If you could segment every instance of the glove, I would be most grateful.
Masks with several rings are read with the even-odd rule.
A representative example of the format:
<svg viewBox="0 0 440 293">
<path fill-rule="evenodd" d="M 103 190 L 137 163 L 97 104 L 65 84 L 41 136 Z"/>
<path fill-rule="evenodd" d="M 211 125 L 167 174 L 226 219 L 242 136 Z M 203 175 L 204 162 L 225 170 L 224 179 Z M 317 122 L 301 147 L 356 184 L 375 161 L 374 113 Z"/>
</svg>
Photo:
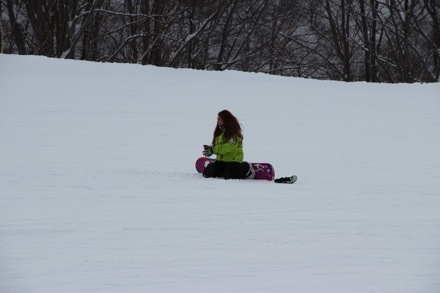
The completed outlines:
<svg viewBox="0 0 440 293">
<path fill-rule="evenodd" d="M 203 155 L 206 157 L 209 157 L 213 155 L 214 153 L 214 151 L 212 147 L 208 145 L 204 145 L 203 147 L 204 147 Z"/>
</svg>

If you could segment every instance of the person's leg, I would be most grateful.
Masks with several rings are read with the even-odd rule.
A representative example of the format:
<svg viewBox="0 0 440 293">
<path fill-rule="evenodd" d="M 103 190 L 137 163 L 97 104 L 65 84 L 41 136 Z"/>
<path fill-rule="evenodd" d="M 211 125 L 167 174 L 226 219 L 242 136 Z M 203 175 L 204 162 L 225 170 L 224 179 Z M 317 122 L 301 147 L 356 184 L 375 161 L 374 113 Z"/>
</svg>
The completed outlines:
<svg viewBox="0 0 440 293">
<path fill-rule="evenodd" d="M 244 179 L 250 176 L 251 175 L 250 171 L 251 165 L 246 162 L 241 163 L 235 162 L 229 162 L 231 163 L 226 163 L 225 170 L 225 176 L 224 174 L 225 179 Z"/>
<path fill-rule="evenodd" d="M 254 170 L 252 167 L 251 163 L 246 162 L 242 162 L 244 163 L 241 163 L 239 169 L 240 179 L 253 179 L 255 176 Z"/>
<path fill-rule="evenodd" d="M 225 168 L 225 163 L 220 161 L 215 161 L 211 163 L 205 168 L 205 169 L 203 173 L 203 177 L 208 178 L 218 177 L 222 177 L 224 176 Z"/>
<path fill-rule="evenodd" d="M 224 178 L 227 179 L 238 179 L 239 175 L 239 170 L 238 170 L 240 163 L 232 162 L 227 162 L 229 163 L 225 163 L 225 167 Z"/>
</svg>

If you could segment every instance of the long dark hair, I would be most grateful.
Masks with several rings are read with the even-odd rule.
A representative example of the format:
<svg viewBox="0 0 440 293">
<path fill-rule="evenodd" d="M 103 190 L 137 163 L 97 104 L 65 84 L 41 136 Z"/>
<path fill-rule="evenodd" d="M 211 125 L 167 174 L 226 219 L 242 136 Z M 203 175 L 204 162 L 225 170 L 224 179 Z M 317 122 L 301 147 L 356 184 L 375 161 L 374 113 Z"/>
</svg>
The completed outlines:
<svg viewBox="0 0 440 293">
<path fill-rule="evenodd" d="M 231 139 L 238 140 L 237 142 L 242 142 L 243 140 L 242 129 L 240 124 L 238 120 L 232 113 L 227 110 L 224 110 L 218 113 L 218 115 L 223 120 L 224 126 L 224 133 L 223 137 L 224 139 L 223 143 L 229 142 Z M 223 130 L 217 124 L 216 127 L 214 131 L 212 145 L 216 144 L 215 143 L 216 138 L 221 134 Z M 223 142 L 218 142 L 221 143 Z"/>
</svg>

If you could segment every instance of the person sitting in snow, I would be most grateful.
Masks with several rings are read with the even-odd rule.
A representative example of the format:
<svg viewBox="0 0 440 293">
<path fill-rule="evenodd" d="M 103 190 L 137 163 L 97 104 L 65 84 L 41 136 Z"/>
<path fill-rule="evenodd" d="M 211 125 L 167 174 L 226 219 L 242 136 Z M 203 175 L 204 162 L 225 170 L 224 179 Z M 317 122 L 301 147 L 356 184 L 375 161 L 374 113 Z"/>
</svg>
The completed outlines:
<svg viewBox="0 0 440 293">
<path fill-rule="evenodd" d="M 212 146 L 204 145 L 203 155 L 210 158 L 213 154 L 217 155 L 215 161 L 210 163 L 205 169 L 202 176 L 206 178 L 215 177 L 222 177 L 226 179 L 239 179 L 252 178 L 253 174 L 253 170 L 251 166 L 248 162 L 244 162 L 243 143 L 243 139 L 242 130 L 239 122 L 233 114 L 227 110 L 224 110 L 218 113 L 217 122 L 213 135 Z"/>
</svg>

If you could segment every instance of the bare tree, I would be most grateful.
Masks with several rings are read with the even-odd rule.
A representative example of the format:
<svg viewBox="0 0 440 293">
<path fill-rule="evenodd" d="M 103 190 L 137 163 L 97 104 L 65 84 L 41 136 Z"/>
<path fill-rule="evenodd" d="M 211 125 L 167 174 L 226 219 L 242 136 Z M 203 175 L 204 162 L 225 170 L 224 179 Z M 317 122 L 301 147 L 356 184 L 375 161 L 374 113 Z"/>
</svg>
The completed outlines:
<svg viewBox="0 0 440 293">
<path fill-rule="evenodd" d="M 424 4 L 431 21 L 431 26 L 429 29 L 429 21 L 426 25 L 422 25 L 423 21 L 424 20 L 418 19 L 417 22 L 418 31 L 424 39 L 427 44 L 427 54 L 431 56 L 433 62 L 426 61 L 431 81 L 437 82 L 440 81 L 440 4 L 438 0 L 424 0 Z M 426 33 L 426 31 L 430 32 L 432 33 Z"/>
<path fill-rule="evenodd" d="M 378 60 L 380 67 L 380 76 L 382 80 L 389 82 L 417 82 L 425 73 L 422 48 L 419 42 L 421 37 L 417 30 L 417 20 L 426 16 L 425 7 L 422 2 L 410 0 L 390 0 L 386 3 L 384 3 L 380 12 L 380 24 L 383 30 L 383 39 L 381 51 Z"/>
<path fill-rule="evenodd" d="M 345 81 L 352 81 L 354 78 L 352 71 L 352 59 L 355 49 L 352 42 L 351 32 L 352 22 L 351 0 L 316 0 L 314 7 L 314 18 L 311 23 L 313 32 L 316 34 L 318 39 L 322 46 L 320 53 L 332 63 L 332 66 L 328 68 L 331 79 L 341 79 Z"/>
<path fill-rule="evenodd" d="M 18 1 L 15 3 L 11 0 L 6 0 L 6 2 L 1 1 L 2 7 L 6 5 L 7 13 L 8 11 L 10 33 L 12 42 L 14 43 L 17 50 L 17 53 L 23 55 L 27 53 L 24 27 L 26 27 L 25 23 L 21 23 L 18 19 L 23 13 L 21 8 L 22 6 L 22 1 Z M 10 50 L 12 51 L 13 46 L 11 43 Z M 3 18 L 3 13 L 1 15 Z"/>
<path fill-rule="evenodd" d="M 0 53 L 3 53 L 3 26 L 1 20 L 0 23 Z M 3 4 L 4 3 L 0 2 L 0 17 L 3 13 Z"/>
<path fill-rule="evenodd" d="M 0 0 L 0 10 L 2 33 L 0 37 L 5 53 L 35 54 L 53 57 L 112 62 L 121 62 L 215 70 L 231 69 L 284 75 L 349 81 L 364 80 L 371 82 L 395 82 L 438 81 L 440 76 L 440 6 L 437 0 L 309 0 L 305 1 L 293 0 L 105 0 Z"/>
<path fill-rule="evenodd" d="M 364 51 L 364 75 L 365 81 L 370 82 L 378 82 L 377 69 L 377 54 L 376 47 L 377 49 L 378 26 L 378 15 L 379 1 L 375 0 L 371 0 L 367 2 L 366 0 L 359 0 L 359 11 L 356 17 L 356 23 L 360 30 L 362 37 L 362 42 L 361 47 Z"/>
</svg>

